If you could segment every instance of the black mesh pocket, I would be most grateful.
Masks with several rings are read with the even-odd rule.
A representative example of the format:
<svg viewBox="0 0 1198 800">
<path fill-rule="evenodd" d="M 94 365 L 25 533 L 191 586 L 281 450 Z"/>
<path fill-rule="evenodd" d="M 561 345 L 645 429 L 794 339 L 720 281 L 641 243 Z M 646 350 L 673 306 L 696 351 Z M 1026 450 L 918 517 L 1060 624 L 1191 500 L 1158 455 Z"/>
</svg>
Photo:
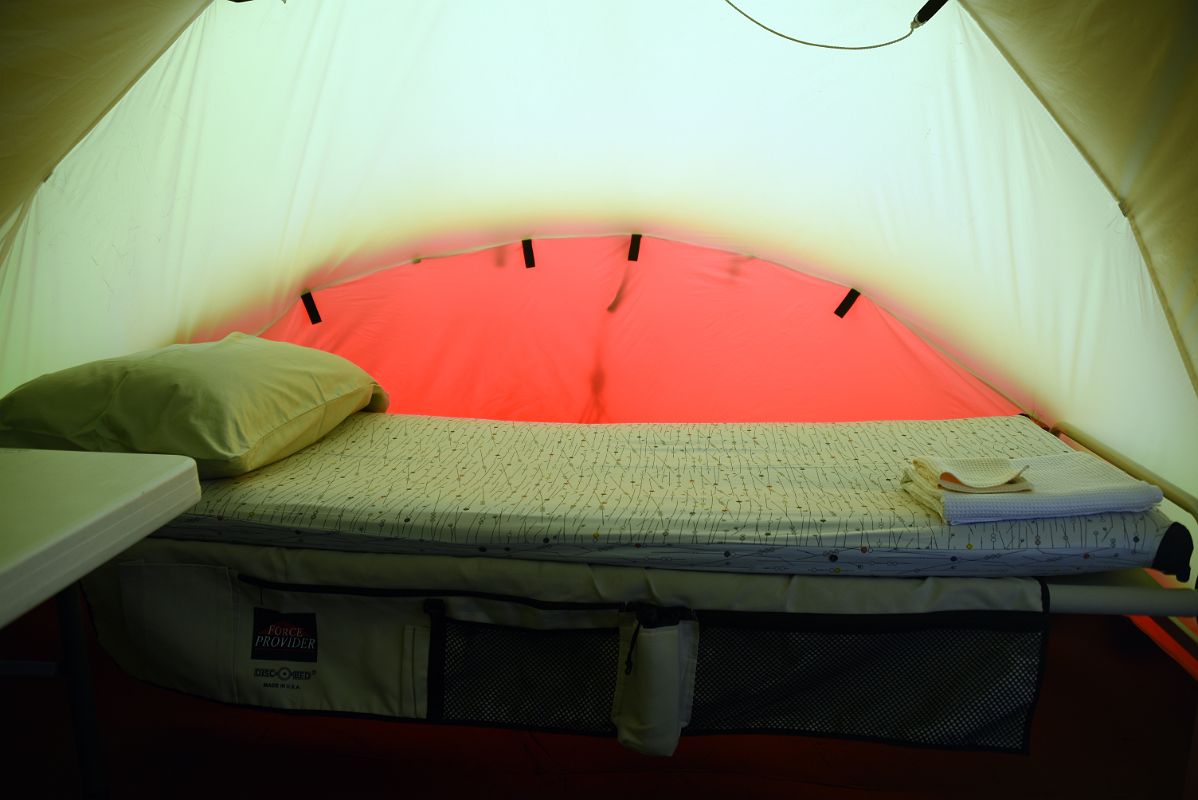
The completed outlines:
<svg viewBox="0 0 1198 800">
<path fill-rule="evenodd" d="M 1040 682 L 1045 631 L 1042 614 L 1004 615 L 998 624 L 965 626 L 909 617 L 876 617 L 851 623 L 852 630 L 843 630 L 845 617 L 828 625 L 788 624 L 775 629 L 728 624 L 738 615 L 724 614 L 719 622 L 702 620 L 690 733 L 745 732 L 782 732 L 850 737 L 924 746 L 1026 752 L 1028 729 Z"/>
<path fill-rule="evenodd" d="M 442 618 L 443 645 L 439 687 L 435 688 L 437 676 L 430 676 L 430 691 L 440 690 L 440 716 L 445 721 L 586 733 L 607 734 L 615 732 L 610 718 L 616 679 L 619 642 L 618 629 L 539 630 L 465 622 Z"/>
</svg>

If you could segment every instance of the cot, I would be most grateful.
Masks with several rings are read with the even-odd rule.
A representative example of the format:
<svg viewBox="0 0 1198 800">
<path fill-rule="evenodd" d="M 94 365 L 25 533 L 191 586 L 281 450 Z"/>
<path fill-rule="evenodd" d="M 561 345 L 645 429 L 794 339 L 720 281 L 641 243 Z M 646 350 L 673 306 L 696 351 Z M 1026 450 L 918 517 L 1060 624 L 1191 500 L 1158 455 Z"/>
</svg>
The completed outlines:
<svg viewBox="0 0 1198 800">
<path fill-rule="evenodd" d="M 88 579 L 87 587 L 102 642 L 126 670 L 151 682 L 223 701 L 273 708 L 612 736 L 643 753 L 669 754 L 682 734 L 750 732 L 830 735 L 938 747 L 1024 752 L 1039 684 L 1052 591 L 1046 579 L 1146 566 L 1185 577 L 1192 547 L 1189 532 L 1159 511 L 948 526 L 908 496 L 898 485 L 902 464 L 916 454 L 1038 456 L 1070 448 L 1025 417 L 835 424 L 646 424 L 597 426 L 355 414 L 319 442 L 275 464 L 239 477 L 206 482 L 199 505 Z"/>
</svg>

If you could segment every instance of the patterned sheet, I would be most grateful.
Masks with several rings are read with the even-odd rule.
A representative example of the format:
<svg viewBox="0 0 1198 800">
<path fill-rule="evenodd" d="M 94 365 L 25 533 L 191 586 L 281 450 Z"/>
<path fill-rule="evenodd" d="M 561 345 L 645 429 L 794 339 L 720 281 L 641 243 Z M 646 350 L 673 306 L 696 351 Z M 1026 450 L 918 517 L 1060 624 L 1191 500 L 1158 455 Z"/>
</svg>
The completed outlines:
<svg viewBox="0 0 1198 800">
<path fill-rule="evenodd" d="M 1169 520 L 1158 512 L 947 526 L 902 491 L 899 482 L 903 464 L 915 455 L 1044 455 L 1069 451 L 1065 445 L 1022 417 L 835 424 L 635 424 L 595 426 L 363 414 L 353 416 L 323 440 L 280 462 L 239 478 L 204 482 L 202 502 L 156 535 L 175 538 L 352 551 L 462 555 L 744 572 L 918 576 L 1044 575 L 1107 570 L 1150 564 Z"/>
</svg>

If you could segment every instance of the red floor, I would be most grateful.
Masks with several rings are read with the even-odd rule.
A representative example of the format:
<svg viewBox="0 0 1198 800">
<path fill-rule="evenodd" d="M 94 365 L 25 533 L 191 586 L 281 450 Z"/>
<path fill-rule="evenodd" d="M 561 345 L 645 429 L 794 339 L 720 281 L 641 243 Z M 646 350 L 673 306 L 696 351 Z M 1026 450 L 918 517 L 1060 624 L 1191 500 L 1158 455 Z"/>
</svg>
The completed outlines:
<svg viewBox="0 0 1198 800">
<path fill-rule="evenodd" d="M 1034 723 L 1031 756 L 956 753 L 800 737 L 695 737 L 684 740 L 673 759 L 652 759 L 627 751 L 612 741 L 591 738 L 398 723 L 377 720 L 298 716 L 229 707 L 163 690 L 129 679 L 93 643 L 92 660 L 108 777 L 114 798 L 254 798 L 466 796 L 583 798 L 690 797 L 919 798 L 996 797 L 1182 798 L 1191 753 L 1198 685 L 1124 618 L 1058 617 L 1054 619 L 1044 690 Z M 74 797 L 78 794 L 67 705 L 58 679 L 0 678 L 0 798 Z M 57 651 L 54 614 L 45 606 L 0 631 L 0 657 L 53 657 Z"/>
</svg>

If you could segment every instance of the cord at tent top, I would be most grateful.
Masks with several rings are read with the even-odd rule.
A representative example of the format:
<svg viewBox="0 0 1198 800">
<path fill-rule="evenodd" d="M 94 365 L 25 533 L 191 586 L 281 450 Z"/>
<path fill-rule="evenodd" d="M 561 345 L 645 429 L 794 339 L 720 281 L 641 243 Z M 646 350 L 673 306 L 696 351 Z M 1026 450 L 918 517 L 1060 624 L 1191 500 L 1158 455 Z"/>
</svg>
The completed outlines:
<svg viewBox="0 0 1198 800">
<path fill-rule="evenodd" d="M 731 0 L 723 0 L 731 7 L 747 19 L 763 29 L 775 35 L 792 42 L 808 46 L 829 49 L 854 51 L 875 49 L 898 43 L 906 39 L 919 27 L 928 22 L 941 7 L 946 4 L 947 0 L 928 0 L 919 10 L 911 22 L 907 33 L 895 39 L 877 44 L 861 46 L 852 46 L 836 45 L 812 42 L 796 38 L 780 32 L 765 25 L 734 4 Z"/>
</svg>

